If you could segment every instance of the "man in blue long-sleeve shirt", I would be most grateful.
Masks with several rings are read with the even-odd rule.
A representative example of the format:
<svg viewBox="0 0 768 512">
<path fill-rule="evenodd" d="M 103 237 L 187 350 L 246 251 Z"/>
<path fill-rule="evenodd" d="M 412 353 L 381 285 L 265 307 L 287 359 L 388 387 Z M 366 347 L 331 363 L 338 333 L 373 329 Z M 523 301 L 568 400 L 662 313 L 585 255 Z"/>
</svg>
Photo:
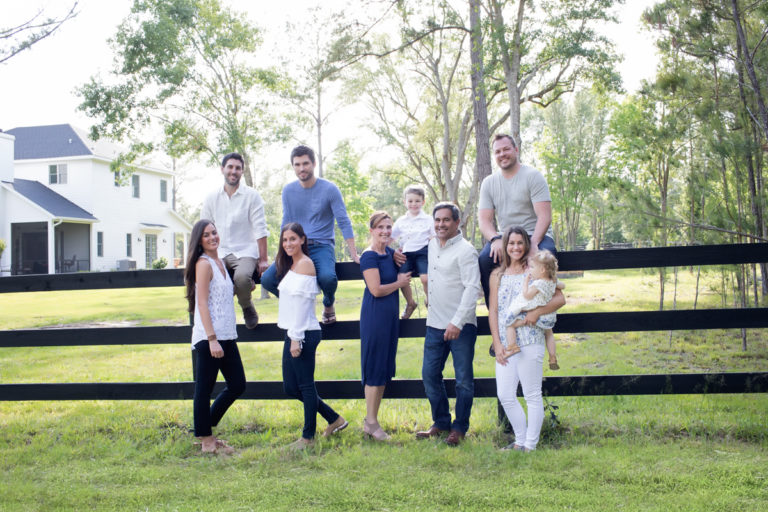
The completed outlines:
<svg viewBox="0 0 768 512">
<path fill-rule="evenodd" d="M 340 191 L 334 183 L 314 175 L 315 161 L 314 151 L 310 148 L 302 145 L 294 148 L 291 153 L 291 162 L 298 180 L 283 187 L 282 196 L 283 215 L 281 226 L 293 221 L 301 224 L 306 234 L 310 256 L 314 263 L 320 288 L 323 292 L 324 311 L 322 317 L 323 323 L 328 324 L 336 321 L 334 305 L 337 280 L 335 269 L 335 249 L 334 218 L 342 233 L 353 261 L 359 263 L 352 226 Z M 273 294 L 278 295 L 275 264 L 272 264 L 261 277 L 261 285 Z"/>
</svg>

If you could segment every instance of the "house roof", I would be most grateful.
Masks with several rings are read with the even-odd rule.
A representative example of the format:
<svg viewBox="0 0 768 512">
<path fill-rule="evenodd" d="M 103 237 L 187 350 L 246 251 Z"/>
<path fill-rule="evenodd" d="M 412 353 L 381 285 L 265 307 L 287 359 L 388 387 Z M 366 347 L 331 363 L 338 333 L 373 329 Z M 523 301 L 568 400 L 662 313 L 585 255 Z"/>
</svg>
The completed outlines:
<svg viewBox="0 0 768 512">
<path fill-rule="evenodd" d="M 97 156 L 112 159 L 125 150 L 116 144 L 105 140 L 91 141 L 85 131 L 74 127 L 69 124 L 22 127 L 10 129 L 5 132 L 15 137 L 14 160 L 39 159 L 84 156 Z"/>
<path fill-rule="evenodd" d="M 55 217 L 98 221 L 98 219 L 88 212 L 71 201 L 37 181 L 20 179 L 18 178 L 11 182 L 4 181 L 2 183 L 40 207 Z"/>
</svg>

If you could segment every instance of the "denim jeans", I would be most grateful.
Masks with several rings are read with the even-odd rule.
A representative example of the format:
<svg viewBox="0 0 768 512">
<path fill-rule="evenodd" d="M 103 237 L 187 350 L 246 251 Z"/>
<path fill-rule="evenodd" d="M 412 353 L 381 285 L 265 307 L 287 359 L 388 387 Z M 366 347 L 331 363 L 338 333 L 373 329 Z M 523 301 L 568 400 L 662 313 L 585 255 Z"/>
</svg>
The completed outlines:
<svg viewBox="0 0 768 512">
<path fill-rule="evenodd" d="M 323 293 L 323 302 L 324 306 L 329 307 L 333 305 L 335 301 L 335 294 L 338 282 L 335 270 L 335 255 L 334 246 L 323 244 L 313 244 L 308 246 L 310 257 L 314 263 L 318 284 Z M 273 263 L 262 275 L 260 280 L 262 287 L 276 296 L 279 296 L 275 264 Z"/>
<path fill-rule="evenodd" d="M 286 394 L 303 402 L 304 410 L 304 425 L 302 437 L 306 439 L 313 439 L 316 431 L 316 418 L 318 411 L 329 424 L 337 420 L 339 416 L 333 409 L 320 399 L 317 393 L 314 380 L 315 358 L 316 350 L 321 340 L 321 331 L 305 331 L 305 337 L 302 350 L 299 357 L 293 357 L 290 352 L 291 341 L 286 334 L 282 359 L 282 369 L 284 388 Z"/>
<path fill-rule="evenodd" d="M 204 437 L 212 435 L 212 426 L 216 426 L 227 410 L 244 391 L 246 386 L 246 380 L 238 348 L 235 340 L 218 340 L 224 352 L 224 358 L 212 358 L 208 341 L 204 340 L 195 344 L 195 351 L 197 362 L 195 389 L 193 403 L 195 437 Z M 211 406 L 210 399 L 219 370 L 224 377 L 227 386 L 216 398 Z"/>
<path fill-rule="evenodd" d="M 443 430 L 453 429 L 465 434 L 468 430 L 474 394 L 473 362 L 475 345 L 477 334 L 477 326 L 467 323 L 461 330 L 459 337 L 453 340 L 445 341 L 443 337 L 445 330 L 434 328 L 427 326 L 424 348 L 422 375 L 426 394 L 432 410 L 433 426 Z M 449 404 L 442 373 L 449 353 L 453 358 L 456 382 L 456 391 L 455 420 L 452 424 Z"/>
<path fill-rule="evenodd" d="M 484 294 L 486 306 L 488 305 L 489 289 L 489 279 L 492 272 L 501 262 L 494 262 L 490 255 L 491 242 L 485 243 L 485 245 L 480 253 L 479 252 L 478 262 L 480 270 L 481 282 Z M 554 240 L 548 236 L 544 236 L 544 237 L 537 247 L 542 250 L 545 249 L 551 252 L 556 256 L 557 255 Z"/>
</svg>

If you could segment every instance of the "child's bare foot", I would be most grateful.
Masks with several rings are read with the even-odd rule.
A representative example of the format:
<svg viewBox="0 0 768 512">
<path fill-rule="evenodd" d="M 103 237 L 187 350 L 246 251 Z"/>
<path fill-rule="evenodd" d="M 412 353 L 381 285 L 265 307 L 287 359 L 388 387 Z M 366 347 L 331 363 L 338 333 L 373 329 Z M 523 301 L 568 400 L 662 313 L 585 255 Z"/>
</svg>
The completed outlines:
<svg viewBox="0 0 768 512">
<path fill-rule="evenodd" d="M 406 320 L 410 318 L 414 311 L 417 307 L 417 303 L 416 302 L 412 302 L 412 303 L 407 304 L 402 314 L 401 319 Z"/>
<path fill-rule="evenodd" d="M 552 370 L 558 370 L 560 369 L 556 356 L 550 354 L 549 359 L 549 368 Z"/>
</svg>

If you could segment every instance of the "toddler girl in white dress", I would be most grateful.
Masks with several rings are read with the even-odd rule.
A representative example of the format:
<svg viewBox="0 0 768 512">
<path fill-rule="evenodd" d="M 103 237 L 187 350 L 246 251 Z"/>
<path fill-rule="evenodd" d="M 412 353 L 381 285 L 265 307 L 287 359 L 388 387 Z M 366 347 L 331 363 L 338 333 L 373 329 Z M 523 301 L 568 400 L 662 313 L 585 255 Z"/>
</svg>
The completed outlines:
<svg viewBox="0 0 768 512">
<path fill-rule="evenodd" d="M 528 262 L 529 268 L 526 276 L 523 281 L 523 287 L 521 291 L 510 303 L 504 314 L 506 329 L 507 344 L 504 356 L 509 357 L 521 351 L 517 343 L 516 328 L 525 324 L 524 316 L 519 316 L 522 312 L 526 312 L 547 304 L 551 300 L 556 288 L 564 289 L 565 285 L 557 281 L 557 260 L 552 253 L 546 250 L 539 250 Z M 556 312 L 539 317 L 538 324 L 546 329 L 544 329 L 550 369 L 555 370 L 559 369 L 555 351 L 555 342 L 552 328 L 556 319 Z"/>
</svg>

